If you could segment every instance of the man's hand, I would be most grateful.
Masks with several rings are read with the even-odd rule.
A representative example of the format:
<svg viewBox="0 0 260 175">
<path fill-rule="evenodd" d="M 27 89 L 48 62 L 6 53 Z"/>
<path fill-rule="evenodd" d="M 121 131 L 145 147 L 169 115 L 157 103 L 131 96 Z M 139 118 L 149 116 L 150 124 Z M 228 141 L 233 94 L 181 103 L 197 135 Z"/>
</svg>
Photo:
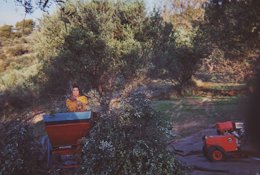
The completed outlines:
<svg viewBox="0 0 260 175">
<path fill-rule="evenodd" d="M 83 105 L 81 101 L 77 101 L 77 106 L 78 104 L 77 108 L 80 112 L 81 111 L 83 107 Z"/>
</svg>

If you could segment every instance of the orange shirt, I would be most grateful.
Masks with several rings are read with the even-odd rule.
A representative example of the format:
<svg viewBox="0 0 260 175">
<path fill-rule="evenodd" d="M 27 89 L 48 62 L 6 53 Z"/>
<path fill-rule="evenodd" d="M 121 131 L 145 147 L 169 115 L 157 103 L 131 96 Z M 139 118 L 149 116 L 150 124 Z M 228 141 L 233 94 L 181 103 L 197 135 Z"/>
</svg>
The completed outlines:
<svg viewBox="0 0 260 175">
<path fill-rule="evenodd" d="M 77 112 L 86 111 L 87 109 L 87 102 L 88 104 L 87 97 L 85 96 L 81 96 L 77 97 L 77 100 L 74 100 L 74 101 L 70 99 L 67 99 L 66 101 L 66 105 L 69 111 L 72 112 Z"/>
</svg>

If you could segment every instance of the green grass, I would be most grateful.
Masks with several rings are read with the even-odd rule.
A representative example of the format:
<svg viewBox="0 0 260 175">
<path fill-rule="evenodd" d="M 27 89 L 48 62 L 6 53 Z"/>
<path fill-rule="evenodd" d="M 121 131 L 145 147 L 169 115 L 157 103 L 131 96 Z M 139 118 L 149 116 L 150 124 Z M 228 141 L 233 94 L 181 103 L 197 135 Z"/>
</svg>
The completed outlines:
<svg viewBox="0 0 260 175">
<path fill-rule="evenodd" d="M 172 101 L 156 101 L 152 103 L 152 107 L 157 111 L 165 111 L 171 109 L 173 105 Z"/>
<path fill-rule="evenodd" d="M 211 86 L 207 87 L 207 89 L 218 90 L 239 90 L 245 87 L 245 84 L 240 84 L 242 85 L 223 85 Z"/>
<path fill-rule="evenodd" d="M 176 134 L 180 137 L 186 136 L 202 129 L 204 129 L 214 125 L 217 122 L 228 121 L 226 120 L 241 121 L 242 119 L 242 115 L 240 104 L 242 100 L 238 97 L 228 97 L 222 98 L 206 99 L 206 101 L 204 97 L 190 97 L 186 98 L 181 98 L 173 100 L 156 100 L 152 101 L 152 106 L 156 111 L 161 113 L 164 120 L 168 122 L 172 122 L 174 127 L 179 128 Z"/>
</svg>

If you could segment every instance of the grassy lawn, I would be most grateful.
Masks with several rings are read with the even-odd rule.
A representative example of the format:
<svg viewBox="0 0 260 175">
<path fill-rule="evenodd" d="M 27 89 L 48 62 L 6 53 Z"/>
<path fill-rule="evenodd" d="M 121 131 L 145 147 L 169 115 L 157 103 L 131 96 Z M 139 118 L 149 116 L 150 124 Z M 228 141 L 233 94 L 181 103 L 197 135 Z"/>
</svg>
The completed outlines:
<svg viewBox="0 0 260 175">
<path fill-rule="evenodd" d="M 152 101 L 152 106 L 156 111 L 161 113 L 163 118 L 167 121 L 172 123 L 174 132 L 177 138 L 185 137 L 193 133 L 206 128 L 213 127 L 216 122 L 220 122 L 229 120 L 236 121 L 241 121 L 243 118 L 243 101 L 242 97 L 229 97 L 217 98 L 195 97 L 185 97 L 187 98 L 182 98 L 170 100 L 156 100 Z"/>
<path fill-rule="evenodd" d="M 208 89 L 223 90 L 237 90 L 242 89 L 246 87 L 246 84 L 230 83 L 219 83 L 207 82 L 203 82 L 200 80 L 195 80 L 195 82 L 197 86 L 198 87 L 202 87 Z"/>
</svg>

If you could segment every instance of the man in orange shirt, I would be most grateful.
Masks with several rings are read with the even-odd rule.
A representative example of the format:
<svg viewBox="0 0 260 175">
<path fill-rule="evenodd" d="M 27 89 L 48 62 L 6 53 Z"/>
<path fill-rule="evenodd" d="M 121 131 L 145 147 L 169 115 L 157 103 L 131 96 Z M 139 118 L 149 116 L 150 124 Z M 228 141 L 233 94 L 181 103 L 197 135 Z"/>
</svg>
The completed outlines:
<svg viewBox="0 0 260 175">
<path fill-rule="evenodd" d="M 88 104 L 87 98 L 86 96 L 82 96 L 80 95 L 80 91 L 79 86 L 75 85 L 72 88 L 72 92 L 70 98 L 66 100 L 66 105 L 67 107 L 70 112 L 79 112 L 86 111 L 87 109 L 87 102 Z"/>
</svg>

